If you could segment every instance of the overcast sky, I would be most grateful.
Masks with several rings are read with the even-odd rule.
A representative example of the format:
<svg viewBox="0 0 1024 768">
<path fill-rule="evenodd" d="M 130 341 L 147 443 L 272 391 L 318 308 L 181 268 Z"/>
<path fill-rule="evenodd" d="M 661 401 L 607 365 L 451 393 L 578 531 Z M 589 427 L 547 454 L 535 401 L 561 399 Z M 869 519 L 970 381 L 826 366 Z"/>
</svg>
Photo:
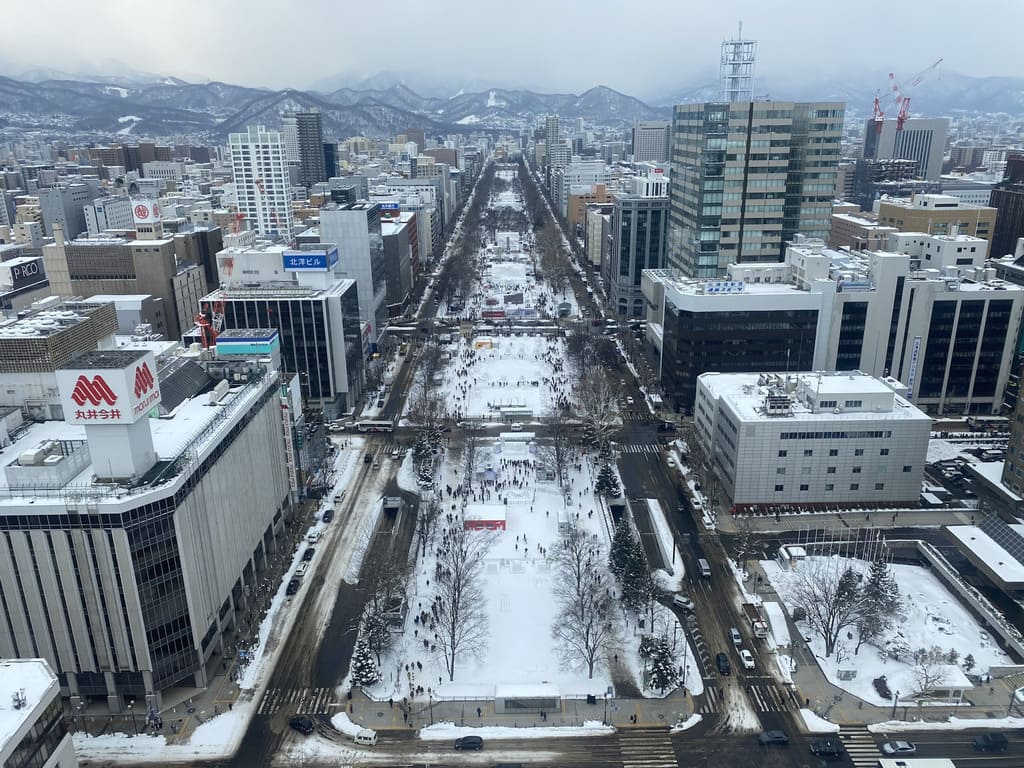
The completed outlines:
<svg viewBox="0 0 1024 768">
<path fill-rule="evenodd" d="M 855 0 L 843 3 L 829 0 L 442 0 L 370 2 L 343 0 L 172 0 L 164 2 L 133 0 L 14 0 L 4 2 L 0 73 L 14 74 L 34 66 L 84 73 L 123 69 L 254 86 L 308 88 L 337 76 L 361 77 L 389 71 L 449 81 L 579 92 L 600 83 L 640 97 L 672 90 L 677 84 L 690 85 L 716 73 L 721 39 L 734 36 L 740 19 L 745 36 L 758 41 L 757 73 L 766 79 L 854 75 L 893 69 L 908 79 L 942 56 L 941 70 L 971 75 L 1024 75 L 1024 58 L 1018 53 L 1024 18 L 1024 0 Z"/>
</svg>

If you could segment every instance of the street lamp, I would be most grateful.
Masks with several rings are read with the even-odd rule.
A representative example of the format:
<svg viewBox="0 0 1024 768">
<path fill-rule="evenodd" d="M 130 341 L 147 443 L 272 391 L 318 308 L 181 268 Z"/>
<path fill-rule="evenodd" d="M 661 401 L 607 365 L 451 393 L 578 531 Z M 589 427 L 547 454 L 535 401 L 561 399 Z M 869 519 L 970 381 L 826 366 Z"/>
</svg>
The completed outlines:
<svg viewBox="0 0 1024 768">
<path fill-rule="evenodd" d="M 604 716 L 603 723 L 608 726 L 608 710 L 609 694 L 606 690 L 604 698 Z"/>
<path fill-rule="evenodd" d="M 428 707 L 431 727 L 434 724 L 432 712 L 432 691 L 428 688 L 428 700 L 429 704 Z"/>
<path fill-rule="evenodd" d="M 129 701 L 128 707 L 127 707 L 132 720 L 135 735 L 138 735 L 137 725 L 133 709 L 135 701 L 134 699 Z"/>
<path fill-rule="evenodd" d="M 898 700 L 900 693 L 898 689 L 893 698 L 893 704 L 892 711 L 890 719 L 895 719 Z"/>
</svg>

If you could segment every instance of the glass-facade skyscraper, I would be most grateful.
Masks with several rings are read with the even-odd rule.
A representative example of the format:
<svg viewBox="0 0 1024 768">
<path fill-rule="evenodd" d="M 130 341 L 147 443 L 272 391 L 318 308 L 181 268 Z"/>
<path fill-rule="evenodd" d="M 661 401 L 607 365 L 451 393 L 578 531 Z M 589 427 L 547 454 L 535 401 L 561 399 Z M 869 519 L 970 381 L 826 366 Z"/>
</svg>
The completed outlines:
<svg viewBox="0 0 1024 768">
<path fill-rule="evenodd" d="M 667 264 L 690 276 L 711 279 L 722 277 L 730 263 L 781 261 L 786 243 L 797 233 L 826 239 L 828 235 L 843 123 L 844 103 L 738 102 L 676 105 L 673 116 L 670 185 L 670 208 Z"/>
</svg>

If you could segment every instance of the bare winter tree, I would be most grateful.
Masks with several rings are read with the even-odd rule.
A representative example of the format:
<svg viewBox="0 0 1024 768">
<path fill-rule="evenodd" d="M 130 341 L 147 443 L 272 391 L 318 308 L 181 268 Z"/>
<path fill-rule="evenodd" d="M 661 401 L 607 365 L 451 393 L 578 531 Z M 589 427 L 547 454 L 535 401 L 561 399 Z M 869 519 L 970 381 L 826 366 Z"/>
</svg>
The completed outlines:
<svg viewBox="0 0 1024 768">
<path fill-rule="evenodd" d="M 736 532 L 734 540 L 735 560 L 737 567 L 745 571 L 745 563 L 748 558 L 760 551 L 760 536 L 753 528 L 749 518 L 739 518 L 736 523 Z"/>
<path fill-rule="evenodd" d="M 577 415 L 584 424 L 590 428 L 597 440 L 604 441 L 614 432 L 620 423 L 618 401 L 620 390 L 618 384 L 614 382 L 605 369 L 595 367 L 585 372 L 576 385 L 573 392 L 577 405 Z"/>
<path fill-rule="evenodd" d="M 388 614 L 399 609 L 408 583 L 408 571 L 404 558 L 388 548 L 377 548 L 371 553 L 370 558 L 365 562 L 362 572 L 361 585 L 367 597 L 361 620 L 362 637 L 368 647 L 376 656 L 379 666 L 381 659 L 381 654 L 392 645 L 392 636 Z"/>
<path fill-rule="evenodd" d="M 483 433 L 482 426 L 475 421 L 466 425 L 463 433 L 461 453 L 463 474 L 466 480 L 467 485 L 471 486 L 477 472 L 480 454 L 480 444 Z"/>
<path fill-rule="evenodd" d="M 431 496 L 420 503 L 417 515 L 416 535 L 419 549 L 421 553 L 426 550 L 427 545 L 433 540 L 441 511 L 441 504 L 437 496 Z"/>
<path fill-rule="evenodd" d="M 443 356 L 445 352 L 436 340 L 432 339 L 420 346 L 420 354 L 419 363 L 416 373 L 417 382 L 419 383 L 421 391 L 425 392 L 433 386 L 434 375 L 440 372 L 444 364 Z"/>
<path fill-rule="evenodd" d="M 836 650 L 838 641 L 842 633 L 855 625 L 863 604 L 857 572 L 846 566 L 841 558 L 822 558 L 804 561 L 800 564 L 790 597 L 794 608 L 801 608 L 805 612 L 810 629 L 824 639 L 826 656 L 830 657 Z"/>
<path fill-rule="evenodd" d="M 581 529 L 573 528 L 554 551 L 555 575 L 555 594 L 559 602 L 559 611 L 551 632 L 563 663 L 582 662 L 587 665 L 589 678 L 593 678 L 595 668 L 600 659 L 614 646 L 617 639 L 611 619 L 612 604 L 608 589 L 611 579 L 604 566 L 605 558 L 602 548 Z"/>
<path fill-rule="evenodd" d="M 920 648 L 914 652 L 913 656 L 915 664 L 912 670 L 916 687 L 915 694 L 921 696 L 926 696 L 944 683 L 947 675 L 947 655 L 940 647 L 934 646 L 930 649 Z"/>
<path fill-rule="evenodd" d="M 555 472 L 557 482 L 560 489 L 564 489 L 568 480 L 568 472 L 570 460 L 572 456 L 572 446 L 569 436 L 569 426 L 567 417 L 564 412 L 556 407 L 545 421 L 550 428 L 550 438 L 548 443 L 540 448 L 540 454 Z"/>
<path fill-rule="evenodd" d="M 493 541 L 493 534 L 477 531 L 467 531 L 458 523 L 447 530 L 437 558 L 439 576 L 436 580 L 435 600 L 438 648 L 443 655 L 450 681 L 454 681 L 455 665 L 462 654 L 476 654 L 482 650 L 488 637 L 488 621 L 483 590 L 480 582 L 484 575 L 484 562 Z"/>
<path fill-rule="evenodd" d="M 421 388 L 409 406 L 407 417 L 409 422 L 419 428 L 434 432 L 440 433 L 449 418 L 444 397 L 438 393 Z"/>
</svg>

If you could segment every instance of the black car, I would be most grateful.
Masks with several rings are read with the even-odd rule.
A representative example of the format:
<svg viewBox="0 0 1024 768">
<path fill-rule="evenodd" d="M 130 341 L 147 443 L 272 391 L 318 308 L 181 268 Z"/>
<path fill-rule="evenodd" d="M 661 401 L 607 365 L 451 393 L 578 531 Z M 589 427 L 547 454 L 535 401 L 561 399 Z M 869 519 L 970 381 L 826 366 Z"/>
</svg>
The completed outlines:
<svg viewBox="0 0 1024 768">
<path fill-rule="evenodd" d="M 322 516 L 323 523 L 329 523 L 333 519 L 334 513 L 334 509 L 325 510 Z"/>
<path fill-rule="evenodd" d="M 1008 738 L 1002 733 L 985 733 L 975 737 L 973 741 L 974 750 L 986 752 L 1002 752 L 1008 750 Z"/>
<path fill-rule="evenodd" d="M 829 739 L 823 740 L 815 740 L 810 743 L 810 751 L 817 756 L 826 758 L 835 757 L 840 757 L 844 754 L 844 750 L 841 744 L 837 741 Z"/>
<path fill-rule="evenodd" d="M 723 675 L 729 675 L 731 672 L 731 665 L 726 653 L 718 653 L 716 656 L 716 663 L 719 673 Z"/>
<path fill-rule="evenodd" d="M 298 591 L 301 583 L 298 579 L 293 579 L 288 582 L 286 589 L 286 595 L 291 596 L 295 595 Z"/>
<path fill-rule="evenodd" d="M 765 745 L 773 745 L 771 744 L 785 745 L 789 743 L 789 737 L 784 731 L 778 730 L 770 730 L 761 733 L 758 738 L 760 744 Z"/>
<path fill-rule="evenodd" d="M 303 553 L 302 558 L 302 562 L 308 562 L 312 560 L 315 554 L 315 547 L 307 547 Z"/>
<path fill-rule="evenodd" d="M 456 750 L 482 750 L 483 746 L 483 739 L 479 736 L 471 735 L 458 738 L 453 745 Z"/>
<path fill-rule="evenodd" d="M 289 726 L 295 730 L 307 735 L 313 733 L 315 729 L 315 723 L 311 718 L 303 716 L 296 716 L 289 719 Z"/>
</svg>

